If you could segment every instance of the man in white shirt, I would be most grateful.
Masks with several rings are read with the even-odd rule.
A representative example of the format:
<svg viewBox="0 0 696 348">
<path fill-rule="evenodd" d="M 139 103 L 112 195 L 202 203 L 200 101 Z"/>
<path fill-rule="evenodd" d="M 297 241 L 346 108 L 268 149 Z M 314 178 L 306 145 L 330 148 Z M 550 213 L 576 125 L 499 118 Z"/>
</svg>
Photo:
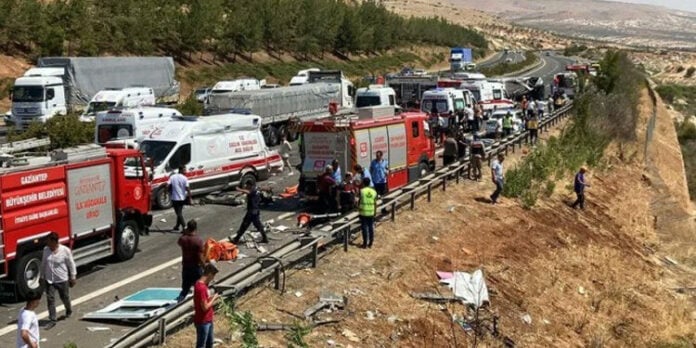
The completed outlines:
<svg viewBox="0 0 696 348">
<path fill-rule="evenodd" d="M 286 167 L 290 170 L 288 175 L 293 175 L 293 170 L 289 160 L 290 156 L 290 154 L 292 151 L 292 146 L 288 140 L 287 141 L 287 137 L 284 133 L 282 136 L 282 143 L 279 151 L 281 155 L 284 166 L 283 171 Z"/>
<path fill-rule="evenodd" d="M 72 311 L 69 293 L 69 288 L 74 286 L 76 282 L 76 266 L 70 249 L 59 243 L 59 237 L 57 233 L 51 232 L 47 239 L 47 245 L 43 248 L 42 267 L 42 273 L 41 278 L 44 284 L 46 292 L 49 315 L 49 323 L 45 325 L 48 330 L 55 325 L 56 319 L 55 292 L 57 291 L 66 311 L 65 316 L 67 318 L 71 317 Z"/>
<path fill-rule="evenodd" d="M 41 292 L 39 292 L 28 295 L 26 304 L 24 308 L 22 308 L 18 316 L 17 323 L 17 327 L 16 348 L 38 348 L 40 339 L 38 320 L 35 310 L 38 306 L 40 302 L 41 296 Z"/>
<path fill-rule="evenodd" d="M 504 175 L 503 162 L 505 158 L 503 154 L 498 154 L 497 159 L 492 162 L 491 167 L 491 172 L 492 182 L 495 184 L 496 188 L 492 195 L 490 197 L 492 204 L 497 204 L 498 197 L 502 192 L 504 185 Z"/>
<path fill-rule="evenodd" d="M 185 165 L 180 165 L 177 173 L 169 177 L 168 186 L 173 208 L 177 217 L 176 224 L 172 230 L 173 231 L 181 231 L 186 226 L 186 222 L 183 216 L 183 208 L 187 200 L 191 200 L 191 193 L 188 180 L 185 174 Z"/>
</svg>

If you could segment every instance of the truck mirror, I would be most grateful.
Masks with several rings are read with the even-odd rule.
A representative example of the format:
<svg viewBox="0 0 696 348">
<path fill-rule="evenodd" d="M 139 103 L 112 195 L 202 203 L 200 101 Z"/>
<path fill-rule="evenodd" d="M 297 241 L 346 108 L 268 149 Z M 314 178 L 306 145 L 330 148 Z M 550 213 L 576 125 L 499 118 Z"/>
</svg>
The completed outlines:
<svg viewBox="0 0 696 348">
<path fill-rule="evenodd" d="M 46 96 L 47 100 L 51 100 L 55 97 L 55 93 L 54 89 L 48 89 L 46 93 Z"/>
</svg>

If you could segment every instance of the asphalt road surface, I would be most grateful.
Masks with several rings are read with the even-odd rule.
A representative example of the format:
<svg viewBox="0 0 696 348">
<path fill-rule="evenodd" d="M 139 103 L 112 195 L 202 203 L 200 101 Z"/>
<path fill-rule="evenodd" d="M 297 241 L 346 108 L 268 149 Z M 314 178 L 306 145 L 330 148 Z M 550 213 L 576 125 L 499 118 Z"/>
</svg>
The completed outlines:
<svg viewBox="0 0 696 348">
<path fill-rule="evenodd" d="M 93 322 L 79 319 L 85 314 L 100 309 L 113 302 L 147 287 L 167 287 L 178 288 L 180 284 L 180 250 L 176 242 L 180 234 L 169 232 L 174 223 L 173 210 L 154 211 L 153 228 L 149 236 L 141 236 L 139 251 L 132 260 L 119 263 L 104 261 L 80 269 L 77 285 L 71 291 L 74 315 L 66 320 L 60 320 L 53 329 L 41 331 L 42 347 L 61 347 L 68 342 L 73 342 L 79 347 L 101 347 L 130 330 L 132 326 L 117 322 Z M 200 235 L 204 238 L 222 239 L 236 231 L 244 214 L 244 207 L 234 207 L 222 205 L 196 205 L 185 207 L 184 212 L 186 219 L 197 218 Z M 0 306 L 0 347 L 12 347 L 15 343 L 16 331 L 14 323 L 23 303 L 10 303 Z M 294 200 L 277 202 L 262 211 L 262 220 L 275 219 L 274 226 L 283 225 L 289 227 L 295 226 L 295 212 L 298 208 L 298 202 Z M 570 59 L 556 56 L 542 56 L 544 65 L 524 75 L 531 76 L 541 76 L 548 84 L 554 73 L 562 71 Z M 233 263 L 221 262 L 221 277 L 252 261 L 260 252 L 240 245 L 240 253 L 246 256 Z M 292 177 L 283 172 L 258 185 L 273 187 L 276 193 L 282 192 L 285 187 L 297 184 L 298 174 L 297 170 Z M 263 245 L 269 252 L 292 237 L 290 232 L 270 233 L 271 244 Z M 43 299 L 38 311 L 40 321 L 47 318 L 46 303 Z M 106 328 L 93 332 L 88 329 L 93 327 Z M 298 163 L 299 159 L 296 153 L 291 163 Z M 64 314 L 63 310 L 58 310 L 59 320 Z"/>
</svg>

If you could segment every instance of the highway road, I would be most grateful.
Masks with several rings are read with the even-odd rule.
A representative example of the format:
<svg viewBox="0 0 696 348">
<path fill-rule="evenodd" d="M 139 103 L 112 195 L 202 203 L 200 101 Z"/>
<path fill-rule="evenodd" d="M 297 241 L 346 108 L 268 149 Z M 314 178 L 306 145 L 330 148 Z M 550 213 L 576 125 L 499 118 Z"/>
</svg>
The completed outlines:
<svg viewBox="0 0 696 348">
<path fill-rule="evenodd" d="M 42 330 L 41 334 L 43 347 L 62 347 L 64 343 L 73 342 L 79 347 L 101 347 L 133 328 L 118 322 L 96 322 L 84 321 L 80 319 L 84 314 L 103 308 L 118 298 L 122 298 L 147 287 L 171 287 L 176 288 L 180 286 L 180 250 L 176 243 L 179 234 L 167 231 L 173 226 L 174 214 L 170 209 L 166 211 L 155 211 L 154 227 L 150 235 L 141 237 L 139 251 L 132 260 L 120 263 L 104 261 L 79 270 L 78 284 L 71 290 L 75 315 L 66 320 L 60 320 L 56 326 L 50 330 Z M 196 218 L 199 224 L 200 235 L 205 238 L 221 239 L 236 231 L 244 214 L 244 208 L 219 205 L 197 205 L 184 208 L 184 213 L 187 219 Z M 6 303 L 0 307 L 0 347 L 13 347 L 16 333 L 14 323 L 17 315 L 23 304 Z M 291 228 L 295 223 L 294 211 L 299 209 L 297 200 L 279 201 L 261 212 L 264 220 L 275 219 L 275 226 L 283 225 Z M 542 56 L 543 64 L 538 68 L 526 74 L 528 76 L 541 76 L 546 82 L 551 81 L 553 74 L 563 70 L 569 59 L 555 56 Z M 253 259 L 259 252 L 242 245 L 239 251 L 246 256 L 234 263 L 227 262 L 221 263 L 222 275 L 232 272 Z M 272 186 L 276 192 L 281 192 L 287 186 L 296 184 L 299 175 L 296 171 L 292 177 L 286 174 L 274 176 L 260 186 Z M 271 243 L 263 246 L 270 251 L 292 237 L 290 232 L 270 233 Z M 40 320 L 47 318 L 45 299 L 38 310 Z M 88 331 L 88 327 L 100 327 L 105 329 L 93 332 Z M 295 163 L 300 162 L 297 153 L 291 160 Z M 59 310 L 59 317 L 63 316 L 63 311 Z"/>
</svg>

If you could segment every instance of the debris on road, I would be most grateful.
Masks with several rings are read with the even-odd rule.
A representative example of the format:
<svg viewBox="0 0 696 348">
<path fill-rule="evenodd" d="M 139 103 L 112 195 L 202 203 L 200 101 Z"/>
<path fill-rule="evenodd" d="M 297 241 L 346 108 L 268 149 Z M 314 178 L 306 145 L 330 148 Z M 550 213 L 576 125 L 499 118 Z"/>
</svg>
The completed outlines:
<svg viewBox="0 0 696 348">
<path fill-rule="evenodd" d="M 454 272 L 452 278 L 441 280 L 441 283 L 447 284 L 457 298 L 461 298 L 466 303 L 473 304 L 477 308 L 481 306 L 486 302 L 489 302 L 488 290 L 485 281 L 482 270 L 479 269 L 470 274 L 465 272 Z"/>
<path fill-rule="evenodd" d="M 94 332 L 107 331 L 111 331 L 111 328 L 107 327 L 93 326 L 85 328 L 90 332 Z"/>
</svg>

